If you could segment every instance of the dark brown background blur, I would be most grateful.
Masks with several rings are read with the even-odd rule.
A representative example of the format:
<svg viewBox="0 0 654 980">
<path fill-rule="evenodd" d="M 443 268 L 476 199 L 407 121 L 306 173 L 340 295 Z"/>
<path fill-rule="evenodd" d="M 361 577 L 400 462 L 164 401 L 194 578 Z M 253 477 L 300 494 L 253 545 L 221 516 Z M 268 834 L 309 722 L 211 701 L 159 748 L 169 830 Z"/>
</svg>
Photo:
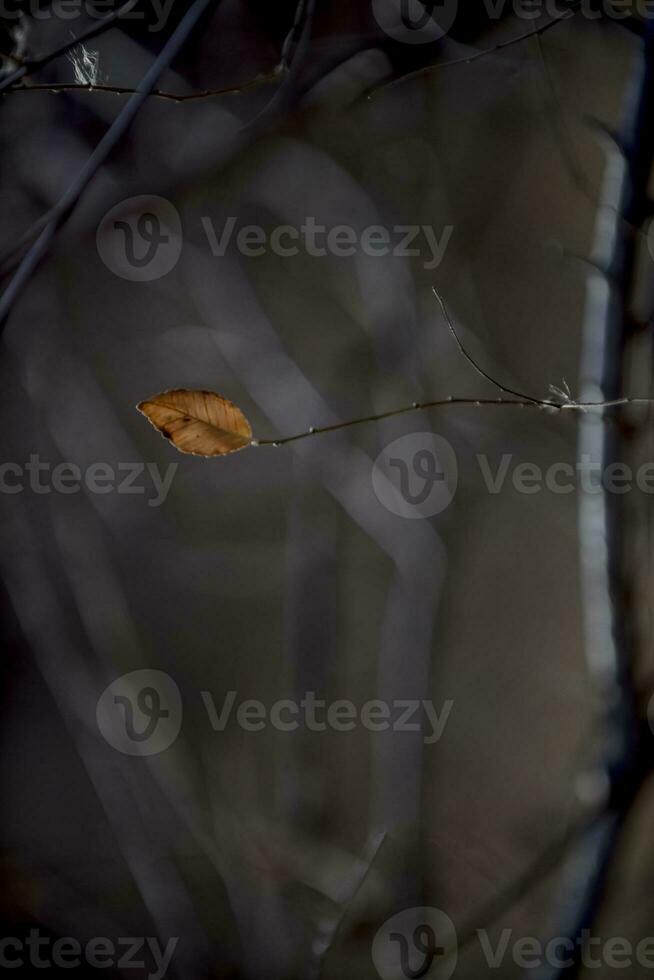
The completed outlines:
<svg viewBox="0 0 654 980">
<path fill-rule="evenodd" d="M 382 35 L 366 2 L 319 3 L 305 60 L 261 126 L 247 126 L 270 101 L 274 84 L 185 104 L 152 98 L 91 187 L 10 318 L 1 359 L 3 459 L 24 464 L 34 452 L 48 462 L 180 464 L 165 505 L 152 509 L 137 495 L 2 495 L 0 555 L 5 585 L 1 790 L 5 936 L 35 925 L 51 936 L 179 936 L 170 974 L 177 977 L 373 978 L 370 942 L 383 920 L 409 905 L 437 905 L 462 929 L 563 828 L 576 806 L 577 778 L 592 753 L 594 709 L 584 661 L 579 584 L 578 495 L 487 493 L 474 454 L 540 464 L 576 460 L 575 417 L 463 407 L 410 416 L 214 462 L 179 456 L 133 409 L 140 399 L 170 387 L 210 388 L 239 404 L 262 439 L 442 395 L 495 396 L 458 353 L 430 290 L 437 284 L 470 350 L 497 378 L 545 398 L 550 384 L 576 382 L 587 269 L 575 257 L 590 253 L 606 149 L 586 117 L 619 125 L 639 46 L 617 27 L 575 18 L 533 40 L 365 96 L 366 90 L 422 61 L 458 59 L 530 28 L 512 16 L 490 26 L 477 9 L 452 37 L 414 52 Z M 0 161 L 4 248 L 60 196 L 125 100 L 115 94 L 24 92 L 3 96 Z M 443 738 L 433 746 L 406 734 L 212 731 L 199 692 L 210 691 L 219 705 L 229 690 L 267 704 L 313 690 L 325 699 L 418 698 L 455 702 Z M 209 215 L 218 228 L 229 215 L 270 228 L 313 216 L 324 224 L 454 226 L 444 263 L 433 273 L 417 259 L 210 255 L 200 218 Z M 173 93 L 232 86 L 275 68 L 295 5 L 228 0 L 216 6 L 158 87 Z M 96 731 L 95 702 L 106 685 L 124 672 L 148 667 L 168 672 L 182 690 L 183 734 L 168 752 L 146 759 L 119 756 Z M 451 508 L 430 520 L 408 521 L 390 514 L 371 492 L 372 461 L 391 439 L 428 428 L 446 437 L 457 452 L 460 484 Z M 181 215 L 185 242 L 177 268 L 155 282 L 126 282 L 106 268 L 96 250 L 96 226 L 122 200 L 145 194 L 166 197 Z M 600 931 L 637 940 L 651 929 L 650 871 L 636 832 Z M 87 45 L 99 54 L 99 81 L 133 87 L 163 43 L 162 35 L 129 24 Z M 518 934 L 548 936 L 561 881 L 555 874 L 501 919 Z M 32 22 L 29 43 L 43 50 L 70 36 L 81 23 Z M 475 942 L 461 957 L 455 977 L 478 978 L 490 972 Z M 73 67 L 63 58 L 32 81 L 73 81 Z M 501 978 L 521 974 L 508 960 Z"/>
</svg>

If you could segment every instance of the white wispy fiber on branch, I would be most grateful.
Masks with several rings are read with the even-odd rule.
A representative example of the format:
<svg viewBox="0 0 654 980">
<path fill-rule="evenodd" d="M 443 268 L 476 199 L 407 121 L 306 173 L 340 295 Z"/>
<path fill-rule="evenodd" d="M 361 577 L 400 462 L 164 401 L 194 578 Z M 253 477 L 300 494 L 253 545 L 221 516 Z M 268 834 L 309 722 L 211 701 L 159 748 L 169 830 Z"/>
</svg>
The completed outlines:
<svg viewBox="0 0 654 980">
<path fill-rule="evenodd" d="M 98 82 L 99 74 L 99 51 L 90 51 L 81 44 L 78 47 L 68 52 L 67 56 L 73 67 L 76 84 L 94 86 Z"/>
</svg>

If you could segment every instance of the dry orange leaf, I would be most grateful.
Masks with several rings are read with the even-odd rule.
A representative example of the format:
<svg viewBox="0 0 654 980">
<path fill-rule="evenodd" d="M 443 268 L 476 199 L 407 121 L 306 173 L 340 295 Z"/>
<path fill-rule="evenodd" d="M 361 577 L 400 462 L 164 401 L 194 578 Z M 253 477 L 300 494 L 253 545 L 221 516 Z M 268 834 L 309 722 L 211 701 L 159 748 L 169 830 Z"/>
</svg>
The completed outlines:
<svg viewBox="0 0 654 980">
<path fill-rule="evenodd" d="M 252 431 L 249 423 L 239 408 L 228 400 L 213 392 L 175 389 L 160 393 L 139 403 L 138 410 L 147 417 L 151 424 L 181 452 L 208 457 L 225 455 L 247 447 L 252 443 Z"/>
</svg>

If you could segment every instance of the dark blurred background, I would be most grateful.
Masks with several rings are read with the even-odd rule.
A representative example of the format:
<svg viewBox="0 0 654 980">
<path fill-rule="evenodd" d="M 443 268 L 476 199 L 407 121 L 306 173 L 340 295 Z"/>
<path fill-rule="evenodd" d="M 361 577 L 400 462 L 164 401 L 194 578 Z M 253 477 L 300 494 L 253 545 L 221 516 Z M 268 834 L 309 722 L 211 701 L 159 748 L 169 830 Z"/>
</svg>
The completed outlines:
<svg viewBox="0 0 654 980">
<path fill-rule="evenodd" d="M 152 96 L 89 188 L 11 314 L 2 346 L 2 459 L 24 467 L 34 453 L 47 463 L 179 465 L 162 506 L 148 507 L 148 493 L 2 493 L 0 527 L 4 643 L 0 828 L 3 936 L 61 938 L 178 937 L 169 977 L 372 979 L 371 942 L 385 919 L 410 906 L 440 907 L 463 932 L 565 827 L 598 789 L 580 779 L 594 756 L 597 704 L 585 666 L 577 494 L 487 492 L 475 455 L 485 452 L 494 471 L 505 454 L 544 467 L 577 459 L 577 415 L 461 406 L 406 415 L 290 444 L 208 461 L 176 453 L 134 410 L 140 399 L 172 387 L 207 388 L 239 404 L 260 439 L 270 439 L 432 398 L 498 396 L 459 353 L 432 292 L 437 285 L 467 347 L 495 378 L 541 398 L 565 378 L 576 391 L 588 270 L 611 146 L 591 119 L 619 128 L 641 57 L 641 42 L 614 23 L 575 16 L 539 36 L 496 47 L 540 25 L 509 13 L 491 22 L 484 3 L 463 4 L 450 33 L 430 44 L 408 45 L 383 33 L 368 0 L 314 4 L 285 48 L 297 12 L 295 1 L 226 0 L 212 5 L 157 89 L 174 94 L 237 89 L 185 102 Z M 62 194 L 128 97 L 101 87 L 134 88 L 189 6 L 176 0 L 162 30 L 147 19 L 118 22 L 71 58 L 64 55 L 1 97 L 0 157 L 3 255 Z M 325 700 L 423 699 L 454 704 L 441 739 L 431 746 L 417 733 L 243 731 L 234 721 L 214 732 L 202 696 L 204 690 L 220 705 L 228 692 L 269 705 L 313 691 Z M 324 225 L 452 227 L 442 264 L 426 270 L 423 257 L 244 256 L 231 243 L 223 257 L 211 255 L 202 218 L 219 230 L 230 216 L 268 230 L 314 218 Z M 387 444 L 407 434 L 431 430 L 447 439 L 458 456 L 459 487 L 448 510 L 421 521 L 391 514 L 371 490 L 372 463 Z M 180 689 L 183 707 L 182 733 L 167 751 L 139 759 L 114 750 L 96 727 L 96 703 L 108 683 L 141 668 L 166 672 Z M 96 229 L 107 211 L 141 195 L 164 197 L 180 215 L 184 247 L 175 268 L 153 281 L 129 281 L 108 268 L 96 248 Z M 651 862 L 646 797 L 616 867 L 599 934 L 640 940 L 651 928 Z M 489 930 L 546 938 L 555 927 L 563 882 L 556 869 L 505 908 Z M 4 52 L 44 53 L 79 33 L 91 20 L 38 16 L 28 4 L 20 21 L 5 17 Z M 476 942 L 460 950 L 457 979 L 493 975 Z M 646 500 L 635 517 L 642 562 L 648 555 Z M 81 81 L 90 57 L 96 91 L 45 88 Z M 148 976 L 154 970 L 113 967 L 106 976 Z M 501 980 L 523 972 L 507 958 Z M 649 594 L 645 578 L 639 607 L 645 620 Z M 441 69 L 403 77 L 425 66 L 447 62 Z M 292 67 L 278 70 L 283 48 Z"/>
</svg>

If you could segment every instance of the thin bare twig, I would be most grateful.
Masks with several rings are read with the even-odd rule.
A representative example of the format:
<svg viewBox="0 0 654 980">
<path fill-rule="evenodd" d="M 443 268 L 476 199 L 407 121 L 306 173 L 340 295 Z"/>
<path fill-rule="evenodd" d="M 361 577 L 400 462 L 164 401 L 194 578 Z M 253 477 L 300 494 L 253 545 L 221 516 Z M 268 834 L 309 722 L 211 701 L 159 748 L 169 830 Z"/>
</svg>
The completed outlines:
<svg viewBox="0 0 654 980">
<path fill-rule="evenodd" d="M 591 401 L 578 401 L 571 398 L 568 393 L 551 386 L 560 400 L 541 399 L 508 387 L 495 379 L 480 365 L 465 348 L 457 333 L 444 301 L 434 286 L 433 291 L 439 303 L 448 327 L 461 354 L 481 377 L 512 398 L 470 398 L 452 397 L 416 402 L 381 413 L 320 427 L 313 427 L 293 435 L 270 440 L 253 440 L 251 445 L 255 447 L 271 446 L 279 447 L 311 437 L 380 421 L 416 411 L 456 405 L 478 407 L 507 407 L 528 408 L 553 412 L 573 411 L 582 413 L 591 410 L 602 410 L 636 404 L 649 405 L 654 404 L 654 398 L 638 396 L 625 396 L 609 400 Z"/>
<path fill-rule="evenodd" d="M 654 399 L 638 397 L 625 397 L 609 401 L 560 403 L 547 400 L 538 401 L 534 399 L 472 398 L 450 397 L 418 402 L 382 413 L 363 417 L 322 427 L 314 427 L 291 436 L 268 440 L 254 440 L 251 445 L 256 448 L 266 446 L 279 447 L 311 437 L 330 433 L 370 423 L 374 423 L 413 412 L 435 408 L 455 406 L 482 407 L 498 407 L 529 408 L 544 411 L 561 412 L 565 410 L 583 412 L 593 409 L 600 410 L 635 404 L 654 404 Z"/>
<path fill-rule="evenodd" d="M 65 223 L 86 188 L 98 170 L 123 137 L 159 79 L 184 45 L 212 0 L 195 0 L 156 59 L 139 84 L 135 93 L 123 108 L 96 147 L 76 178 L 49 214 L 49 219 L 39 236 L 23 258 L 14 276 L 0 299 L 0 329 L 4 326 L 16 300 L 47 252 L 60 227 Z"/>
<path fill-rule="evenodd" d="M 316 0 L 300 0 L 296 12 L 295 22 L 286 39 L 279 64 L 273 71 L 236 86 L 196 93 L 180 94 L 151 90 L 146 96 L 181 103 L 240 93 L 263 84 L 280 83 L 276 93 L 263 109 L 248 126 L 259 124 L 277 106 L 280 96 L 285 90 L 286 81 L 297 72 L 304 58 L 310 40 L 312 23 Z M 0 276 L 10 274 L 19 264 L 18 255 L 41 233 L 45 234 L 46 226 L 57 217 L 57 204 L 33 223 L 10 248 L 0 255 Z M 85 86 L 78 83 L 59 83 L 18 87 L 7 87 L 14 74 L 0 88 L 0 94 L 15 93 L 19 91 L 63 92 L 72 91 L 103 92 L 116 95 L 135 96 L 141 87 L 136 90 L 120 86 L 102 85 Z M 67 45 L 46 57 L 48 61 L 69 49 Z M 72 42 L 73 46 L 90 37 L 88 33 L 80 36 Z M 289 68 L 287 61 L 293 51 L 293 62 Z M 130 0 L 131 5 L 137 0 Z"/>
<path fill-rule="evenodd" d="M 464 347 L 457 333 L 444 301 L 435 287 L 431 288 L 439 304 L 447 325 L 460 352 L 464 357 L 481 377 L 488 381 L 504 393 L 512 395 L 521 400 L 536 404 L 541 406 L 545 404 L 549 405 L 550 403 L 513 389 L 506 386 L 499 382 L 490 375 L 478 364 Z"/>
<path fill-rule="evenodd" d="M 42 68 L 77 46 L 77 45 L 97 37 L 110 28 L 115 22 L 129 13 L 138 2 L 138 0 L 129 0 L 116 10 L 100 19 L 85 31 L 45 55 L 23 61 L 21 65 L 0 81 L 0 94 L 15 86 L 18 81 Z"/>
<path fill-rule="evenodd" d="M 280 72 L 276 69 L 266 74 L 261 74 L 240 84 L 217 89 L 210 89 L 188 93 L 175 93 L 163 91 L 156 89 L 149 93 L 149 97 L 171 101 L 175 103 L 181 103 L 244 93 L 262 85 L 278 83 L 280 79 Z M 83 84 L 72 82 L 64 83 L 45 83 L 13 87 L 6 90 L 3 94 L 7 95 L 12 94 L 35 92 L 56 94 L 70 92 L 102 93 L 123 96 L 130 96 L 136 93 L 136 88 L 104 84 Z"/>
<path fill-rule="evenodd" d="M 440 70 L 466 64 L 470 64 L 484 58 L 529 39 L 544 34 L 561 23 L 572 18 L 581 5 L 582 0 L 575 0 L 568 10 L 564 11 L 561 15 L 554 17 L 543 25 L 499 43 L 493 47 L 482 49 L 466 56 L 425 66 L 405 74 L 400 77 L 380 84 L 369 90 L 365 95 L 369 100 L 373 98 L 381 91 L 394 88 L 407 81 L 423 75 L 428 75 Z"/>
</svg>

